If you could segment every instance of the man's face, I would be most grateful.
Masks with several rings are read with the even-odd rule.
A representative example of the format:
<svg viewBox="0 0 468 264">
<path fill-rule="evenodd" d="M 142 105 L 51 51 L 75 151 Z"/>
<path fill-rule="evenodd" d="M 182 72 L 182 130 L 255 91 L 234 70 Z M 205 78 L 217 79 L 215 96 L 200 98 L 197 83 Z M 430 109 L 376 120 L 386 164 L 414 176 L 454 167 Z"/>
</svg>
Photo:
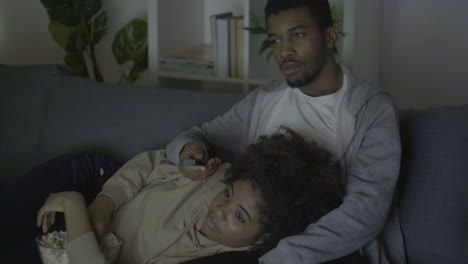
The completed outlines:
<svg viewBox="0 0 468 264">
<path fill-rule="evenodd" d="M 259 212 L 259 204 L 260 200 L 258 192 L 254 189 L 250 181 L 246 180 L 237 180 L 234 184 L 227 186 L 225 190 L 219 193 L 214 199 L 208 209 L 208 213 L 202 225 L 201 232 L 210 239 L 221 244 L 232 247 L 241 247 L 253 245 L 255 241 L 262 229 Z"/>
<path fill-rule="evenodd" d="M 303 7 L 301 8 L 294 8 L 285 10 L 275 15 L 271 15 L 268 19 L 267 24 L 268 37 L 270 41 L 273 55 L 288 83 L 289 87 L 302 87 L 314 81 L 321 71 L 326 59 L 327 53 L 327 45 L 324 35 L 320 30 L 317 24 L 310 15 L 308 8 Z"/>
</svg>

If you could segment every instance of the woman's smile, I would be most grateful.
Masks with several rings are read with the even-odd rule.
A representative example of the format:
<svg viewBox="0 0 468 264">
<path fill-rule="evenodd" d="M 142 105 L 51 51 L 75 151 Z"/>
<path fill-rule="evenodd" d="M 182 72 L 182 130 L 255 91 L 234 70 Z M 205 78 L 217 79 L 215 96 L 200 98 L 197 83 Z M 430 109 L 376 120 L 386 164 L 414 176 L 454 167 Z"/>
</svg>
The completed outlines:
<svg viewBox="0 0 468 264">
<path fill-rule="evenodd" d="M 209 228 L 219 233 L 220 231 L 218 224 L 218 220 L 217 219 L 213 217 L 211 212 L 209 212 L 205 220 L 205 221 Z"/>
</svg>

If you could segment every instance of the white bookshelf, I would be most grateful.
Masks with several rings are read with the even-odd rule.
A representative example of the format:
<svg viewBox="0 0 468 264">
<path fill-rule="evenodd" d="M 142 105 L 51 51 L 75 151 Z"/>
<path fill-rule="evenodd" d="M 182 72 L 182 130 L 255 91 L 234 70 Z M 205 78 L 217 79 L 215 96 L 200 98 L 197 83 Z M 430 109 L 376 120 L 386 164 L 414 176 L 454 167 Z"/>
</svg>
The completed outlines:
<svg viewBox="0 0 468 264">
<path fill-rule="evenodd" d="M 259 85 L 269 81 L 282 78 L 274 59 L 267 60 L 265 54 L 258 55 L 259 47 L 266 36 L 252 35 L 246 30 L 244 34 L 244 47 L 243 62 L 244 78 L 222 77 L 213 75 L 193 74 L 161 70 L 159 63 L 160 58 L 174 53 L 178 51 L 188 49 L 205 44 L 211 44 L 209 16 L 225 12 L 233 12 L 234 16 L 244 16 L 244 27 L 250 26 L 250 14 L 254 13 L 258 18 L 263 18 L 263 9 L 267 0 L 148 0 L 148 15 L 149 77 L 152 86 L 159 86 L 160 78 L 164 78 L 238 84 L 242 92 L 248 92 L 249 87 Z M 343 26 L 347 32 L 346 38 L 338 46 L 345 63 L 352 58 L 349 54 L 352 49 L 352 39 L 350 32 L 352 25 Z M 331 2 L 338 7 L 340 17 L 343 17 L 343 24 L 347 23 L 346 18 L 353 18 L 345 13 L 345 3 L 348 10 L 353 10 L 348 6 L 356 0 L 331 0 Z M 222 89 L 222 85 L 218 86 Z"/>
</svg>

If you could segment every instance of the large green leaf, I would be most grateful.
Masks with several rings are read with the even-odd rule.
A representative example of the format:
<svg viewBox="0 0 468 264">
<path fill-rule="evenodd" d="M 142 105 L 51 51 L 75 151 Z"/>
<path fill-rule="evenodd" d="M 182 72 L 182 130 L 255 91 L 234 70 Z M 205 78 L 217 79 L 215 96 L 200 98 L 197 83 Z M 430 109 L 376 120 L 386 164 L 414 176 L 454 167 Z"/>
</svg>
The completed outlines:
<svg viewBox="0 0 468 264">
<path fill-rule="evenodd" d="M 64 4 L 65 1 L 63 0 L 40 0 L 40 1 L 45 8 L 51 8 L 59 6 Z"/>
<path fill-rule="evenodd" d="M 85 59 L 83 54 L 84 53 L 76 51 L 78 52 L 67 52 L 67 53 L 64 59 L 65 63 L 70 66 L 76 70 L 78 75 L 87 78 L 89 78 L 88 70 L 87 69 Z"/>
<path fill-rule="evenodd" d="M 81 15 L 84 16 L 85 20 L 88 21 L 101 9 L 102 5 L 101 0 L 73 0 L 78 8 Z"/>
<path fill-rule="evenodd" d="M 74 15 L 74 17 L 77 17 L 73 12 L 69 5 L 62 4 L 62 5 L 51 8 L 48 8 L 47 11 L 50 17 L 55 20 L 58 21 L 62 21 L 62 23 L 66 16 Z"/>
<path fill-rule="evenodd" d="M 56 20 L 62 20 L 64 17 L 64 9 L 66 9 L 71 6 L 69 2 L 72 0 L 40 0 L 42 4 L 46 9 L 50 17 L 54 18 Z"/>
<path fill-rule="evenodd" d="M 82 31 L 78 29 L 71 32 L 66 46 L 65 49 L 68 52 L 82 52 L 86 49 L 88 45 L 87 42 L 86 37 Z"/>
<path fill-rule="evenodd" d="M 258 27 L 247 27 L 243 29 L 248 30 L 253 34 L 266 34 L 267 32 L 265 28 L 264 27 L 260 27 L 256 26 Z"/>
<path fill-rule="evenodd" d="M 145 47 L 144 52 L 140 53 L 137 58 L 135 58 L 133 67 L 137 70 L 141 71 L 145 70 L 148 66 L 148 49 L 146 48 Z"/>
<path fill-rule="evenodd" d="M 254 25 L 255 28 L 265 28 L 265 25 L 263 20 L 261 21 L 258 19 L 256 15 L 252 12 L 250 14 L 251 23 Z"/>
<path fill-rule="evenodd" d="M 136 18 L 138 19 L 134 19 L 116 33 L 114 40 L 113 39 L 112 49 L 114 56 L 119 64 L 122 64 L 128 61 L 133 61 L 135 62 L 141 59 L 147 51 L 147 23 L 145 20 Z"/>
<path fill-rule="evenodd" d="M 259 51 L 259 54 L 261 54 L 265 51 L 269 49 L 270 49 L 271 45 L 269 40 L 267 39 L 268 40 L 264 40 L 262 43 L 261 47 Z"/>
<path fill-rule="evenodd" d="M 75 29 L 76 31 L 76 27 L 71 27 L 64 24 L 51 18 L 50 17 L 50 22 L 48 28 L 51 35 L 54 40 L 60 47 L 65 48 L 69 39 L 70 35 Z"/>
<path fill-rule="evenodd" d="M 136 60 L 131 73 L 129 77 L 131 83 L 135 82 L 138 78 L 139 77 L 139 73 L 142 72 L 148 68 L 148 49 L 145 49 L 145 52 L 141 54 L 141 56 Z"/>
<path fill-rule="evenodd" d="M 98 13 L 102 6 L 101 0 L 41 0 L 41 2 L 46 9 L 50 17 L 57 21 L 61 21 L 63 23 L 68 26 L 75 26 L 81 23 L 82 18 L 87 22 L 94 16 Z"/>
<path fill-rule="evenodd" d="M 101 12 L 95 15 L 90 19 L 89 26 L 91 30 L 91 43 L 94 44 L 98 43 L 103 37 L 105 34 L 107 30 L 106 24 L 107 22 L 107 15 L 105 11 L 101 11 Z"/>
<path fill-rule="evenodd" d="M 41 2 L 46 9 L 49 15 L 53 20 L 61 22 L 68 26 L 77 26 L 80 22 L 80 11 L 74 2 L 79 0 L 41 0 Z"/>
</svg>

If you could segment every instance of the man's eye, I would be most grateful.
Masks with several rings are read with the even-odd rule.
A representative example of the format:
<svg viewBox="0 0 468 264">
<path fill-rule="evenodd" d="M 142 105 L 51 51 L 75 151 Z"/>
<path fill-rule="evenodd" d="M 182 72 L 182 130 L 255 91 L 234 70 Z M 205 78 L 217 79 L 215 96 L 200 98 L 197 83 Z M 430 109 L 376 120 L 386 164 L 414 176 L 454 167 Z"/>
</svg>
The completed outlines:
<svg viewBox="0 0 468 264">
<path fill-rule="evenodd" d="M 270 39 L 272 40 L 268 40 L 270 41 L 270 45 L 274 45 L 279 43 L 279 40 L 275 39 Z"/>
<path fill-rule="evenodd" d="M 226 188 L 224 192 L 225 199 L 228 200 L 232 197 L 231 196 L 230 192 L 228 188 Z"/>
<path fill-rule="evenodd" d="M 300 38 L 306 35 L 303 33 L 295 33 L 292 35 L 296 38 Z"/>
<path fill-rule="evenodd" d="M 238 221 L 242 223 L 246 223 L 246 222 L 240 213 L 236 212 L 236 217 Z"/>
</svg>

